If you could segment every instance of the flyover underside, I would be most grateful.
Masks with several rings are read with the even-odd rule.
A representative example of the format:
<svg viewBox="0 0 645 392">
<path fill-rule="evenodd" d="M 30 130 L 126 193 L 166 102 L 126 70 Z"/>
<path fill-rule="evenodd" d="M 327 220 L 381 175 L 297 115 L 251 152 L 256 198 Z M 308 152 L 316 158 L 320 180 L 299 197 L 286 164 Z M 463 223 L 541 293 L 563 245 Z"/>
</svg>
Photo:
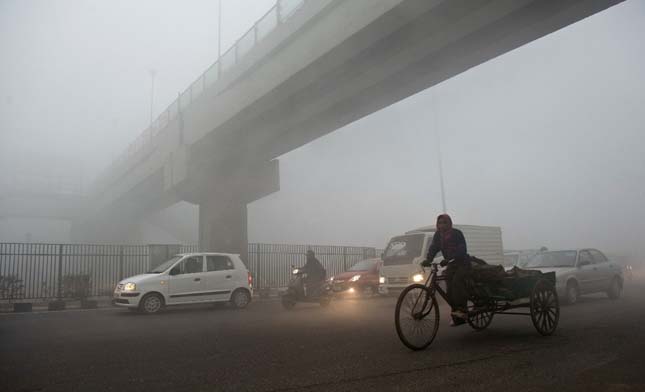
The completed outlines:
<svg viewBox="0 0 645 392">
<path fill-rule="evenodd" d="M 140 222 L 151 214 L 174 204 L 180 200 L 175 192 L 164 191 L 163 174 L 162 168 L 135 186 L 125 195 L 113 201 L 108 206 L 95 206 L 92 211 L 88 211 L 80 218 L 72 221 L 71 237 L 73 242 L 96 243 L 135 243 L 140 237 Z"/>
<path fill-rule="evenodd" d="M 230 160 L 232 156 L 252 157 L 258 160 L 268 160 L 288 152 L 354 121 L 446 80 L 473 67 L 620 2 L 621 0 L 597 1 L 570 0 L 552 1 L 446 1 L 438 3 L 422 0 L 407 0 L 297 74 L 267 95 L 248 107 L 228 122 L 192 146 L 190 164 L 194 167 Z M 369 37 L 383 37 L 370 43 Z M 398 27 L 388 33 L 392 26 Z"/>
</svg>

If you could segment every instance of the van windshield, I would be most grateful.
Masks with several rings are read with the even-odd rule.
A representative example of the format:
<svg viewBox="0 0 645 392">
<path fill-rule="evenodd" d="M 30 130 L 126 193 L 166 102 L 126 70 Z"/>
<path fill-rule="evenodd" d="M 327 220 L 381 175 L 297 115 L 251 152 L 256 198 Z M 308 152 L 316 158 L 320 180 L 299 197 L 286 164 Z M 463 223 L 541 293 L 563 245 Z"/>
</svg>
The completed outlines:
<svg viewBox="0 0 645 392">
<path fill-rule="evenodd" d="M 392 238 L 386 248 L 383 257 L 384 265 L 395 265 L 408 264 L 412 262 L 414 258 L 421 256 L 424 237 L 424 234 L 412 234 Z"/>
</svg>

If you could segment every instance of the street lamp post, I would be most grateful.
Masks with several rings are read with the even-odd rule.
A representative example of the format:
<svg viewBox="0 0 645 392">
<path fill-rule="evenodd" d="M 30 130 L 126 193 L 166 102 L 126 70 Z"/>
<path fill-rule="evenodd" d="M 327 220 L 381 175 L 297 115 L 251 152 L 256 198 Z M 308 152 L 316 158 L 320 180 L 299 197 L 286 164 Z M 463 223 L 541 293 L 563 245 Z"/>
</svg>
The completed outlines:
<svg viewBox="0 0 645 392">
<path fill-rule="evenodd" d="M 441 197 L 442 207 L 442 211 L 445 215 L 447 212 L 445 197 L 444 180 L 442 163 L 441 150 L 441 146 L 440 133 L 438 128 L 436 100 L 436 91 L 432 96 L 433 120 L 436 139 L 438 162 L 439 174 Z"/>
<path fill-rule="evenodd" d="M 222 0 L 219 0 L 218 7 L 218 31 L 217 36 L 218 34 L 218 48 L 217 57 L 218 67 L 217 65 L 218 77 L 218 79 L 221 73 L 221 63 L 220 59 L 221 55 L 221 33 L 222 27 L 221 29 L 222 23 Z"/>
<path fill-rule="evenodd" d="M 440 143 L 440 138 L 438 129 L 436 130 L 437 138 L 437 147 L 438 161 L 439 173 L 440 183 L 441 197 L 443 213 L 447 213 L 446 203 L 445 198 L 444 179 L 443 174 L 442 161 Z"/>
</svg>

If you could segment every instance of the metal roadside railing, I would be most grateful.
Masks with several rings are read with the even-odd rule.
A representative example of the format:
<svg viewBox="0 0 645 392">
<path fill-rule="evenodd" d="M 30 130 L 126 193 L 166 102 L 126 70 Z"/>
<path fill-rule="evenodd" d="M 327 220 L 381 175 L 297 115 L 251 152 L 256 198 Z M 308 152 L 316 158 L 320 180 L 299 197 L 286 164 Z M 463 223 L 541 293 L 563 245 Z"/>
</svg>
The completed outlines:
<svg viewBox="0 0 645 392">
<path fill-rule="evenodd" d="M 150 269 L 152 258 L 160 253 L 159 248 L 168 247 L 162 254 L 170 256 L 176 253 L 197 252 L 197 245 L 122 245 L 76 244 L 14 243 L 0 243 L 0 301 L 9 302 L 18 302 L 26 300 L 38 300 L 110 296 L 117 282 L 124 278 L 146 272 Z M 378 249 L 366 247 L 305 245 L 269 244 L 249 243 L 247 267 L 253 275 L 256 289 L 285 287 L 288 283 L 291 265 L 304 265 L 306 251 L 312 249 L 327 271 L 328 276 L 344 271 L 359 261 L 380 254 Z"/>
<path fill-rule="evenodd" d="M 306 263 L 305 252 L 310 249 L 314 251 L 317 258 L 325 268 L 329 277 L 344 271 L 357 262 L 380 254 L 380 250 L 369 247 L 333 246 L 309 245 L 297 245 L 259 244 L 249 244 L 248 255 L 248 267 L 255 279 L 255 286 L 257 289 L 286 287 L 291 276 L 291 266 L 302 266 Z"/>
</svg>

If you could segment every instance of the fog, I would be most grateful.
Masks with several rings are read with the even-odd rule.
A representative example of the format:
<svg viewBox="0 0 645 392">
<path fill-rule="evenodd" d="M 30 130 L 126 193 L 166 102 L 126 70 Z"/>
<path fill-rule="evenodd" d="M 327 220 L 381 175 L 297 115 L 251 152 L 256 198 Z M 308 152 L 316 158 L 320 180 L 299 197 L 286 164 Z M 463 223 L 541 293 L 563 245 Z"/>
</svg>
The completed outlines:
<svg viewBox="0 0 645 392">
<path fill-rule="evenodd" d="M 645 173 L 645 114 L 641 108 L 645 95 L 645 3 L 631 0 L 483 64 L 427 90 L 362 119 L 279 158 L 281 190 L 249 205 L 249 240 L 254 242 L 372 246 L 383 247 L 389 236 L 432 223 L 441 209 L 437 148 L 438 139 L 443 163 L 447 211 L 456 223 L 502 226 L 505 249 L 542 247 L 554 248 L 596 247 L 612 254 L 642 254 L 640 240 L 645 229 Z M 70 176 L 86 186 L 145 129 L 150 120 L 151 68 L 156 71 L 153 110 L 155 117 L 217 58 L 217 2 L 213 1 L 92 1 L 4 1 L 0 5 L 0 176 L 5 179 L 24 173 L 39 176 Z M 197 241 L 197 207 L 183 203 L 148 220 L 142 242 Z M 223 6 L 222 53 L 274 4 L 273 0 L 224 1 Z M 64 241 L 63 228 L 45 229 L 35 220 L 0 219 L 0 241 L 24 241 L 26 232 L 40 233 L 29 237 L 30 241 Z"/>
</svg>

